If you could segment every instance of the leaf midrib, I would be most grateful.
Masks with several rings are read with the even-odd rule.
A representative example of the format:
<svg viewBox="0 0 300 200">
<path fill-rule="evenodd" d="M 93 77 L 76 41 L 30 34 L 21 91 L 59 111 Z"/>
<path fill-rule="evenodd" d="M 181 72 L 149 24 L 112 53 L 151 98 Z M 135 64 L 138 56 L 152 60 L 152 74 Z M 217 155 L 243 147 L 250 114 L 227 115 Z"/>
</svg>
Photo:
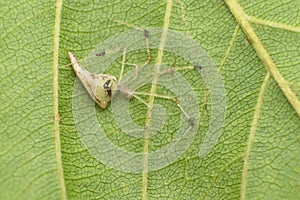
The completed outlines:
<svg viewBox="0 0 300 200">
<path fill-rule="evenodd" d="M 163 29 L 159 45 L 158 52 L 156 60 L 155 68 L 155 72 L 153 76 L 152 84 L 150 92 L 150 94 L 155 94 L 155 93 L 157 86 L 158 76 L 159 72 L 159 68 L 162 62 L 163 53 L 167 38 L 167 34 L 169 27 L 172 8 L 173 3 L 172 0 L 168 0 L 166 4 L 166 9 L 165 13 Z M 148 177 L 148 157 L 149 133 L 149 129 L 145 129 L 144 139 L 143 160 L 143 165 L 142 186 L 142 199 L 145 200 L 147 199 Z M 154 103 L 154 96 L 150 95 L 149 98 L 149 105 L 146 116 L 145 127 L 150 127 L 151 120 L 152 110 Z"/>
<path fill-rule="evenodd" d="M 63 174 L 62 159 L 60 138 L 59 123 L 60 119 L 58 107 L 58 71 L 59 45 L 60 28 L 61 20 L 61 14 L 63 1 L 61 0 L 57 0 L 56 3 L 55 23 L 54 24 L 54 34 L 53 55 L 53 109 L 54 123 L 55 145 L 56 157 L 57 167 L 58 179 L 61 191 L 62 197 L 63 200 L 67 200 L 67 196 L 66 191 L 64 178 Z"/>
</svg>

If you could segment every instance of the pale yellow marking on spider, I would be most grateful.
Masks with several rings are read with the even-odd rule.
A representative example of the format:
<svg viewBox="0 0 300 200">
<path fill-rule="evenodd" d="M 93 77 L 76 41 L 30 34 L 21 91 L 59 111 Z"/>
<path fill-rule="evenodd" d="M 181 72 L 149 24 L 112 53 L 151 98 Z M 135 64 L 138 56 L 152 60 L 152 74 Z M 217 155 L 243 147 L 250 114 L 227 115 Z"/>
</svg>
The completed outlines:
<svg viewBox="0 0 300 200">
<path fill-rule="evenodd" d="M 77 76 L 88 92 L 89 94 L 96 103 L 102 108 L 106 108 L 108 103 L 111 99 L 113 93 L 116 89 L 117 85 L 117 80 L 114 76 L 107 74 L 97 74 L 91 73 L 81 66 L 75 56 L 70 52 L 69 53 L 69 57 L 72 64 L 73 69 Z"/>
</svg>

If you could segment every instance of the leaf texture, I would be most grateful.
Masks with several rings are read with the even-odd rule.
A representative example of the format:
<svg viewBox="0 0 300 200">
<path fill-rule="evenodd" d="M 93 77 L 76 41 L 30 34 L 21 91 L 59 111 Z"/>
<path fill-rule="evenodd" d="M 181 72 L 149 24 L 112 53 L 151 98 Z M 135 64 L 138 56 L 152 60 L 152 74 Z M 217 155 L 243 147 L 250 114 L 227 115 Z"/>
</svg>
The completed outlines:
<svg viewBox="0 0 300 200">
<path fill-rule="evenodd" d="M 300 34 L 299 1 L 293 0 L 288 2 L 235 0 L 213 1 L 83 1 L 14 1 L 0 2 L 1 39 L 0 44 L 0 103 L 0 199 L 297 199 L 300 185 L 300 142 L 299 138 L 300 122 L 299 118 L 300 80 Z M 125 75 L 136 67 L 131 64 L 142 65 L 147 61 L 147 45 L 145 37 L 149 37 L 151 60 L 147 66 L 154 66 L 158 63 L 173 67 L 192 65 L 182 56 L 172 52 L 168 39 L 175 32 L 189 39 L 174 44 L 178 51 L 192 39 L 203 48 L 214 62 L 217 74 L 221 77 L 226 95 L 226 113 L 221 135 L 217 138 L 206 155 L 199 157 L 199 152 L 210 128 L 213 109 L 213 95 L 203 74 L 208 65 L 203 64 L 201 75 L 194 70 L 179 70 L 179 75 L 185 78 L 190 87 L 181 90 L 193 90 L 196 100 L 195 109 L 199 110 L 196 122 L 189 121 L 175 102 L 169 99 L 145 96 L 139 96 L 150 106 L 154 105 L 153 112 L 164 110 L 161 115 L 152 115 L 147 107 L 137 99 L 130 98 L 128 110 L 131 118 L 119 124 L 113 114 L 124 114 L 123 110 L 114 109 L 115 102 L 111 102 L 105 110 L 95 106 L 84 89 L 77 80 L 68 60 L 68 52 L 72 51 L 85 67 L 92 72 L 112 74 L 118 78 L 121 68 L 123 50 L 131 45 L 111 48 L 100 45 L 129 30 L 141 31 L 141 35 L 124 37 L 120 39 L 140 38 L 145 46 L 138 50 L 126 53 Z M 88 149 L 78 128 L 81 124 L 91 136 L 90 145 L 104 139 L 98 135 L 99 130 L 117 147 L 134 155 L 140 154 L 144 156 L 139 163 L 144 171 L 130 173 L 111 166 L 100 159 L 102 153 L 110 153 L 109 146 L 107 152 L 98 152 L 99 157 L 95 156 L 99 147 Z M 196 133 L 183 153 L 167 165 L 157 170 L 150 170 L 150 154 L 166 147 L 178 137 L 177 130 L 195 123 Z M 155 83 L 151 73 L 142 68 L 149 83 L 140 88 L 138 92 L 148 92 L 178 98 L 180 104 L 185 105 L 184 98 L 188 103 L 189 97 L 180 97 L 173 91 Z M 86 61 L 95 49 L 103 61 L 118 52 L 121 53 L 102 69 L 95 65 L 88 65 Z M 138 137 L 130 135 L 125 123 L 130 120 L 143 129 Z M 98 132 L 93 129 L 92 119 L 86 117 L 93 108 Z M 162 32 L 157 35 L 152 31 L 151 27 L 161 28 Z M 123 160 L 111 155 L 111 161 Z M 74 114 L 82 112 L 79 116 Z"/>
</svg>

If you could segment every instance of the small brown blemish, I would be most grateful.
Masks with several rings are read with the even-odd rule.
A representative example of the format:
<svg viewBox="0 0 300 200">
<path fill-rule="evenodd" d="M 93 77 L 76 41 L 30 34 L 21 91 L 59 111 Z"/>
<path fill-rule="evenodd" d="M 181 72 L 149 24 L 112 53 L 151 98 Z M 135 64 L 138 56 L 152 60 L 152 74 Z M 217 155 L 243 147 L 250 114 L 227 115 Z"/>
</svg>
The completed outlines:
<svg viewBox="0 0 300 200">
<path fill-rule="evenodd" d="M 149 126 L 147 124 L 144 128 L 145 131 L 149 130 Z"/>
</svg>

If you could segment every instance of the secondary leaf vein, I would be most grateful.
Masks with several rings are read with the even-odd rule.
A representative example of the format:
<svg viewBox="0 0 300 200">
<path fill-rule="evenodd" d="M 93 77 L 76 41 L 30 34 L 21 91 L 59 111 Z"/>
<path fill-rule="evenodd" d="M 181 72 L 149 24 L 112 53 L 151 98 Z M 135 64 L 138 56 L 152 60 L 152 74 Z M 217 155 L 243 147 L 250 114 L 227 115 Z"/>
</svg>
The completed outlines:
<svg viewBox="0 0 300 200">
<path fill-rule="evenodd" d="M 284 78 L 279 71 L 275 65 L 272 59 L 260 40 L 256 34 L 248 20 L 248 17 L 244 11 L 240 6 L 236 0 L 225 0 L 226 3 L 232 13 L 236 19 L 239 25 L 244 32 L 247 36 L 258 56 L 262 62 L 266 69 L 266 70 L 270 72 L 272 76 L 275 80 L 283 93 L 294 109 L 295 111 L 298 115 L 300 118 L 300 102 L 296 95 L 295 94 L 291 89 L 289 83 Z"/>
</svg>

